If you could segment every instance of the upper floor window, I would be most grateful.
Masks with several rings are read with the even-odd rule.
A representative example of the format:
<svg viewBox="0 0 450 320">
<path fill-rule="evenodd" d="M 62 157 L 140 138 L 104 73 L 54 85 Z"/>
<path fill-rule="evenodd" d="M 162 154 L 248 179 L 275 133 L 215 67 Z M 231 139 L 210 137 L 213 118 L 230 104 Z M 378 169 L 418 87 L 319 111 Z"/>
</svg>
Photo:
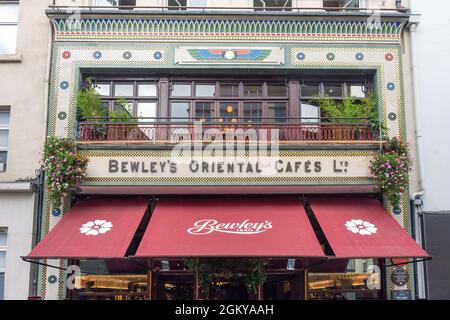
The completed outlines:
<svg viewBox="0 0 450 320">
<path fill-rule="evenodd" d="M 111 6 L 136 6 L 136 0 L 95 0 L 95 5 L 98 6 L 102 6 L 106 7 Z"/>
<path fill-rule="evenodd" d="M 326 8 L 336 8 L 340 9 L 351 8 L 359 8 L 359 0 L 323 0 L 323 7 Z"/>
<path fill-rule="evenodd" d="M 169 10 L 185 10 L 190 8 L 191 7 L 205 8 L 208 7 L 208 0 L 168 0 L 167 5 L 169 6 Z"/>
<path fill-rule="evenodd" d="M 0 54 L 14 54 L 16 51 L 16 45 L 18 24 L 19 12 L 19 1 L 4 1 L 0 0 Z"/>
<path fill-rule="evenodd" d="M 292 0 L 254 0 L 253 2 L 255 10 L 260 11 L 291 11 L 292 5 Z"/>
<path fill-rule="evenodd" d="M 9 127 L 10 113 L 9 109 L 0 107 L 0 172 L 6 172 L 7 160 L 8 147 Z"/>
<path fill-rule="evenodd" d="M 4 300 L 4 290 L 5 278 L 6 260 L 6 256 L 7 236 L 7 229 L 5 228 L 0 228 L 0 300 Z"/>
</svg>

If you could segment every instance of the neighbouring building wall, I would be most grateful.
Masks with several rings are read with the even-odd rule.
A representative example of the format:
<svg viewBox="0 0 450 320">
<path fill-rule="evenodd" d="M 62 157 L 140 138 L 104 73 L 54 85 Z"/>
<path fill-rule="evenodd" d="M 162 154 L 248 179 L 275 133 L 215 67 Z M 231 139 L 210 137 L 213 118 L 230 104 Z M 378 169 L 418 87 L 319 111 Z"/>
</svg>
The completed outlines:
<svg viewBox="0 0 450 320">
<path fill-rule="evenodd" d="M 450 153 L 448 133 L 444 132 L 448 125 L 448 118 L 450 114 L 446 95 L 448 88 L 447 82 L 450 71 L 450 64 L 448 59 L 450 54 L 450 20 L 447 13 L 450 8 L 450 2 L 445 0 L 426 1 L 414 0 L 412 4 L 413 11 L 421 15 L 421 20 L 416 32 L 417 36 L 416 48 L 417 52 L 417 75 L 420 98 L 419 102 L 421 110 L 419 116 L 422 124 L 423 146 L 423 159 L 425 183 L 424 211 L 429 212 L 441 211 L 450 209 L 450 198 L 448 194 L 450 187 L 450 170 L 444 166 L 450 161 Z"/>
<path fill-rule="evenodd" d="M 20 257 L 26 255 L 31 249 L 32 243 L 33 225 L 32 212 L 29 211 L 35 207 L 35 194 L 31 192 L 25 192 L 21 193 L 0 193 L 0 224 L 1 228 L 6 228 L 7 239 L 6 244 L 5 277 L 4 300 L 22 300 L 27 299 L 29 292 L 30 270 L 30 263 L 23 261 Z"/>
<path fill-rule="evenodd" d="M 39 166 L 39 162 L 41 158 L 41 151 L 45 133 L 47 98 L 48 94 L 46 82 L 49 57 L 50 29 L 50 24 L 45 14 L 45 10 L 52 1 L 38 1 L 20 1 L 16 53 L 9 55 L 0 54 L 0 107 L 10 109 L 7 163 L 6 172 L 0 172 L 0 182 L 11 182 L 16 180 L 35 176 L 35 171 Z"/>
</svg>

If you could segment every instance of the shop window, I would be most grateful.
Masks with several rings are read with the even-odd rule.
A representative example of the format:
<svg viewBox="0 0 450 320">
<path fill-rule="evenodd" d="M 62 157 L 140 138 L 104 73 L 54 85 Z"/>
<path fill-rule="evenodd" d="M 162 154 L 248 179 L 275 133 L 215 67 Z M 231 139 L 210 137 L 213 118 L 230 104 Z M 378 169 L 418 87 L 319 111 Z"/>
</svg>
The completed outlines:
<svg viewBox="0 0 450 320">
<path fill-rule="evenodd" d="M 9 134 L 10 113 L 9 108 L 0 108 L 0 173 L 6 171 L 7 165 L 8 146 Z"/>
<path fill-rule="evenodd" d="M 255 12 L 256 11 L 291 11 L 292 9 L 292 0 L 253 0 Z"/>
<path fill-rule="evenodd" d="M 381 268 L 378 267 L 378 261 L 375 259 L 356 259 L 346 261 L 342 259 L 342 264 L 338 261 L 330 262 L 319 266 L 323 270 L 319 272 L 311 271 L 308 274 L 308 283 L 307 287 L 308 293 L 308 299 L 313 300 L 364 300 L 381 299 L 382 295 L 381 284 Z"/>
<path fill-rule="evenodd" d="M 19 1 L 12 1 L 1 1 L 0 4 L 0 54 L 12 54 L 16 53 L 16 48 L 17 34 L 19 14 Z"/>
</svg>

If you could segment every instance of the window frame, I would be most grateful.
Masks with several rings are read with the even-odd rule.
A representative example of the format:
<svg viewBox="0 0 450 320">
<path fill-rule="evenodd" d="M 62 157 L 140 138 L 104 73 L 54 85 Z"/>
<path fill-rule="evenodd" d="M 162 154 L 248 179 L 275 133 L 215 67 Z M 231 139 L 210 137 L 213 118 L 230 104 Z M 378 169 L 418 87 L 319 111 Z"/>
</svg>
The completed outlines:
<svg viewBox="0 0 450 320">
<path fill-rule="evenodd" d="M 15 54 L 17 53 L 17 46 L 18 28 L 20 16 L 20 1 L 14 1 L 16 0 L 10 1 L 6 0 L 0 0 L 0 7 L 3 5 L 16 5 L 18 13 L 17 14 L 17 20 L 15 21 L 0 21 L 0 27 L 4 26 L 11 27 L 16 27 L 15 31 L 14 40 L 15 38 L 14 45 L 14 50 L 10 52 L 1 52 L 0 50 L 0 55 L 4 55 Z"/>
<path fill-rule="evenodd" d="M 5 252 L 5 266 L 4 268 L 0 268 L 0 274 L 3 274 L 4 280 L 3 284 L 5 284 L 6 278 L 6 259 L 7 253 L 8 235 L 7 228 L 0 228 L 0 233 L 2 233 L 6 234 L 6 244 L 2 246 L 0 244 L 0 252 Z M 4 300 L 4 296 L 0 296 L 0 301 L 3 300 Z M 5 293 L 5 289 L 3 286 L 3 294 Z"/>
<path fill-rule="evenodd" d="M 9 140 L 10 128 L 10 122 L 11 112 L 10 108 L 7 107 L 5 108 L 0 107 L 0 113 L 4 113 L 8 114 L 8 123 L 6 124 L 0 124 L 0 131 L 6 131 L 8 135 L 8 139 L 6 145 L 6 147 L 1 147 L 0 145 L 0 152 L 5 152 L 6 154 L 4 165 L 4 171 L 3 168 L 0 168 L 0 174 L 6 172 L 7 168 L 8 158 Z"/>
</svg>

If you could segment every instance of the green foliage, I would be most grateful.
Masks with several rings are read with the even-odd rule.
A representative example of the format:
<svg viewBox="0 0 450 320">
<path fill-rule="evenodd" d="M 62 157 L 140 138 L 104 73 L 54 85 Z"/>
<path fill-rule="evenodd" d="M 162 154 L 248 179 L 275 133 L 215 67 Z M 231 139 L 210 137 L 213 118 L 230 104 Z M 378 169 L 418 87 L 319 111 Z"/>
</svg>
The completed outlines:
<svg viewBox="0 0 450 320">
<path fill-rule="evenodd" d="M 389 203 L 395 208 L 399 208 L 402 195 L 408 190 L 409 173 L 412 168 L 412 160 L 409 155 L 409 147 L 396 138 L 394 138 L 386 141 L 383 146 L 382 153 L 376 155 L 373 161 L 371 161 L 371 172 L 377 179 L 380 188 L 385 195 Z"/>
<path fill-rule="evenodd" d="M 82 89 L 77 93 L 77 108 L 78 120 L 81 121 L 98 122 L 103 118 L 107 117 L 107 111 L 102 107 L 102 103 L 100 95 L 96 92 L 94 84 L 92 78 L 87 78 Z"/>
<path fill-rule="evenodd" d="M 137 122 L 137 121 L 129 111 L 127 108 L 128 108 L 128 101 L 121 97 L 117 100 L 116 104 L 119 108 L 119 110 L 113 110 L 109 112 L 109 121 L 111 122 L 128 123 L 132 123 Z"/>
<path fill-rule="evenodd" d="M 54 208 L 59 208 L 61 204 L 61 199 L 68 196 L 70 191 L 78 185 L 86 177 L 86 173 L 88 160 L 85 156 L 80 155 L 76 150 L 76 144 L 70 139 L 64 138 L 48 137 L 44 147 L 44 166 L 46 174 L 46 182 L 48 194 Z"/>
<path fill-rule="evenodd" d="M 242 279 L 244 282 L 248 291 L 252 293 L 257 293 L 259 285 L 263 284 L 266 278 L 266 268 L 267 260 L 260 258 L 191 258 L 186 260 L 186 266 L 191 270 L 198 273 L 199 284 L 203 293 L 207 296 L 209 292 L 209 284 L 218 276 L 222 277 L 226 280 L 235 280 Z"/>
</svg>

